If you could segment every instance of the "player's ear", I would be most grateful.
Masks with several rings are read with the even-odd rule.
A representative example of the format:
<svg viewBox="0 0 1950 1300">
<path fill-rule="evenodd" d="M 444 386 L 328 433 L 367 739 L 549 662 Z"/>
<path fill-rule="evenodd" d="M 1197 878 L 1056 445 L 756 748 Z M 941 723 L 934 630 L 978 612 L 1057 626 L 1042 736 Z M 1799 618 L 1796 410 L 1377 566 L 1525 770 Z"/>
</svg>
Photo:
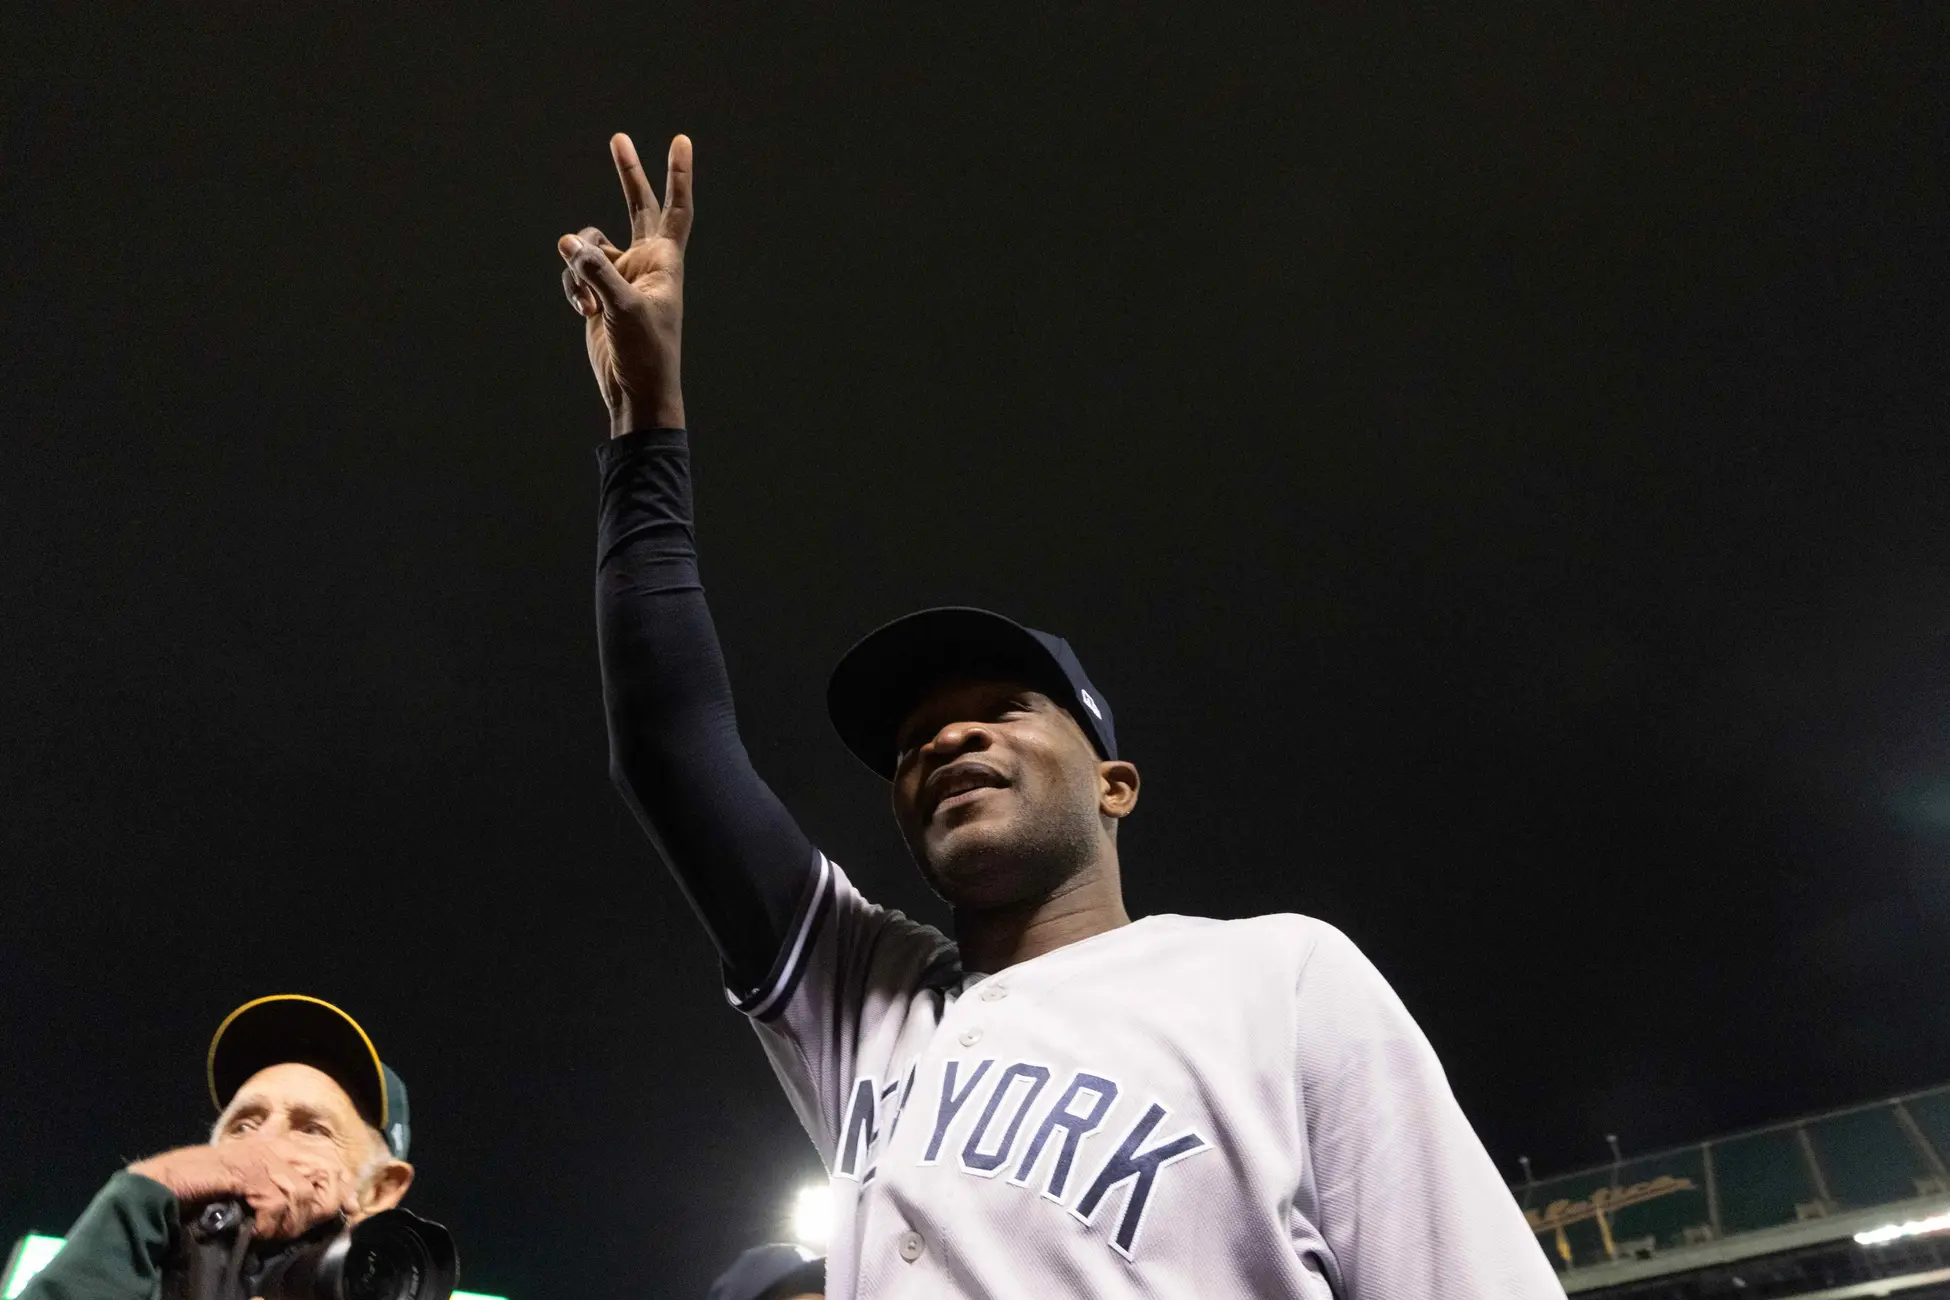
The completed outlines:
<svg viewBox="0 0 1950 1300">
<path fill-rule="evenodd" d="M 1120 821 L 1133 811 L 1138 801 L 1140 778 L 1135 764 L 1121 760 L 1101 761 L 1098 766 L 1099 788 L 1099 810 L 1103 816 Z"/>
</svg>

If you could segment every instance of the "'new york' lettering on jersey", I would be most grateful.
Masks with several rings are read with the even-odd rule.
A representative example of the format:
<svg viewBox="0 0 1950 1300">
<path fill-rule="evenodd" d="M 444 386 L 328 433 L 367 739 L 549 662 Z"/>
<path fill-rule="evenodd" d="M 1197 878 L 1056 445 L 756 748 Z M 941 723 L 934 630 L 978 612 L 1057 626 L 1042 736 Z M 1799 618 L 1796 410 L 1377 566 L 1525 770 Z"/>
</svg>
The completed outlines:
<svg viewBox="0 0 1950 1300">
<path fill-rule="evenodd" d="M 1161 1168 L 1211 1147 L 1208 1140 L 1189 1131 L 1167 1140 L 1151 1141 L 1169 1111 L 1155 1100 L 1135 1119 L 1113 1152 L 1106 1153 L 1080 1196 L 1071 1196 L 1070 1175 L 1080 1139 L 1103 1125 L 1120 1092 L 1115 1082 L 1081 1069 L 1073 1074 L 1058 1100 L 1039 1110 L 1034 1106 L 1053 1076 L 1048 1066 L 1019 1062 L 1000 1066 L 990 1057 L 972 1065 L 952 1056 L 942 1063 L 934 1128 L 918 1164 L 936 1164 L 956 1122 L 974 1096 L 980 1117 L 967 1127 L 956 1162 L 962 1174 L 991 1179 L 1012 1165 L 1028 1120 L 1034 1132 L 1008 1184 L 1067 1207 L 1081 1223 L 1093 1224 L 1108 1194 L 1129 1185 L 1110 1245 L 1130 1259 Z M 843 1138 L 833 1177 L 867 1184 L 877 1176 L 878 1141 L 883 1124 L 891 1132 L 902 1107 L 888 1105 L 899 1085 L 880 1089 L 870 1075 L 856 1081 L 842 1130 Z M 1055 1160 L 1040 1160 L 1053 1135 L 1063 1133 Z M 1078 1096 L 1090 1096 L 1089 1109 L 1080 1113 L 1070 1108 Z M 975 1094 L 988 1079 L 985 1100 Z M 1040 1182 L 1036 1178 L 1038 1164 L 1046 1166 Z"/>
<path fill-rule="evenodd" d="M 867 902 L 824 857 L 777 966 L 762 988 L 727 994 L 753 1020 L 774 1069 L 832 1176 L 836 1205 L 826 1284 L 829 1297 L 1297 1297 L 1314 1300 L 1428 1297 L 1526 1300 L 1563 1294 L 1501 1179 L 1454 1101 L 1432 1051 L 1381 976 L 1335 928 L 1295 914 L 1228 922 L 1153 916 L 988 975 L 961 970 L 954 945 L 937 930 Z"/>
</svg>

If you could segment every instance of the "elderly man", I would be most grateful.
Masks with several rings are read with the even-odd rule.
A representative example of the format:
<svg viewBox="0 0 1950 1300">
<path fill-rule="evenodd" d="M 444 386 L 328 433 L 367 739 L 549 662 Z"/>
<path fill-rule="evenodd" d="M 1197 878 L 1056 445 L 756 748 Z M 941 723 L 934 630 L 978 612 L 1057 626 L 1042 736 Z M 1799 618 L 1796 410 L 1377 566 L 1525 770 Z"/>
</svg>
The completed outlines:
<svg viewBox="0 0 1950 1300">
<path fill-rule="evenodd" d="M 256 1240 L 293 1238 L 337 1216 L 354 1223 L 397 1205 L 412 1182 L 414 1168 L 405 1161 L 410 1133 L 405 1089 L 355 1020 L 332 1004 L 300 995 L 281 995 L 249 1001 L 222 1021 L 206 1058 L 208 1083 L 219 1114 L 208 1144 L 176 1149 L 135 1162 L 111 1178 L 73 1227 L 62 1250 L 25 1288 L 20 1300 L 154 1300 L 161 1292 L 164 1273 L 180 1249 L 183 1206 L 234 1198 L 248 1207 Z"/>
</svg>

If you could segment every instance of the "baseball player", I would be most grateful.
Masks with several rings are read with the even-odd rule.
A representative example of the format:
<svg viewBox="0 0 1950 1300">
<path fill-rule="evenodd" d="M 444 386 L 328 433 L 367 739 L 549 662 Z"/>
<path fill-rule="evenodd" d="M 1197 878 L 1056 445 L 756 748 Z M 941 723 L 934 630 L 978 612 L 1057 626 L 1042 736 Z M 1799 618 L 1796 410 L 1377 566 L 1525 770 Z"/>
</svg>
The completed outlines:
<svg viewBox="0 0 1950 1300">
<path fill-rule="evenodd" d="M 692 143 L 675 138 L 661 207 L 627 136 L 610 141 L 630 215 L 627 247 L 592 227 L 559 240 L 566 296 L 584 321 L 588 354 L 612 421 L 601 455 L 597 609 L 613 777 L 719 949 L 728 999 L 749 1018 L 830 1173 L 836 1202 L 827 1291 L 837 1297 L 1304 1297 L 1308 1300 L 1527 1300 L 1564 1294 L 1412 1018 L 1371 963 L 1333 926 L 1296 914 L 1227 921 L 1163 915 L 1131 920 L 1121 898 L 1118 834 L 1139 800 L 1139 771 L 1120 751 L 1110 703 L 1063 640 L 980 609 L 934 608 L 889 623 L 850 649 L 830 678 L 828 710 L 846 747 L 889 783 L 895 821 L 926 881 L 952 907 L 953 937 L 869 902 L 813 844 L 756 772 L 738 736 L 727 675 L 699 577 L 680 363 L 684 253 L 693 220 Z"/>
</svg>

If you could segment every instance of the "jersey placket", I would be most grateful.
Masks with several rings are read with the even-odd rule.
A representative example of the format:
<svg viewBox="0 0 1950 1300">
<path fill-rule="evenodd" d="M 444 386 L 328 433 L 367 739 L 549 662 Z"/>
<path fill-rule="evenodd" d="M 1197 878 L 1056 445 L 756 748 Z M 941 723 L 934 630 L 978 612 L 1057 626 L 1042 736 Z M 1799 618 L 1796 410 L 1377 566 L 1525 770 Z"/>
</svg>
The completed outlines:
<svg viewBox="0 0 1950 1300">
<path fill-rule="evenodd" d="M 957 1174 L 962 1153 L 956 1137 L 966 1127 L 967 1109 L 979 1088 L 969 1087 L 968 1070 L 981 1068 L 981 1049 L 1011 990 L 1002 977 L 975 977 L 946 998 L 941 1015 L 911 1066 L 914 1085 L 907 1090 L 908 1071 L 899 1072 L 904 1094 L 888 1099 L 898 1104 L 871 1176 L 861 1188 L 858 1238 L 860 1291 L 876 1295 L 940 1295 L 954 1247 L 945 1224 L 928 1214 L 932 1190 L 944 1190 L 940 1179 Z M 958 1064 L 965 1099 L 943 1126 L 934 1160 L 924 1159 L 936 1137 L 942 1083 L 950 1061 Z"/>
</svg>

